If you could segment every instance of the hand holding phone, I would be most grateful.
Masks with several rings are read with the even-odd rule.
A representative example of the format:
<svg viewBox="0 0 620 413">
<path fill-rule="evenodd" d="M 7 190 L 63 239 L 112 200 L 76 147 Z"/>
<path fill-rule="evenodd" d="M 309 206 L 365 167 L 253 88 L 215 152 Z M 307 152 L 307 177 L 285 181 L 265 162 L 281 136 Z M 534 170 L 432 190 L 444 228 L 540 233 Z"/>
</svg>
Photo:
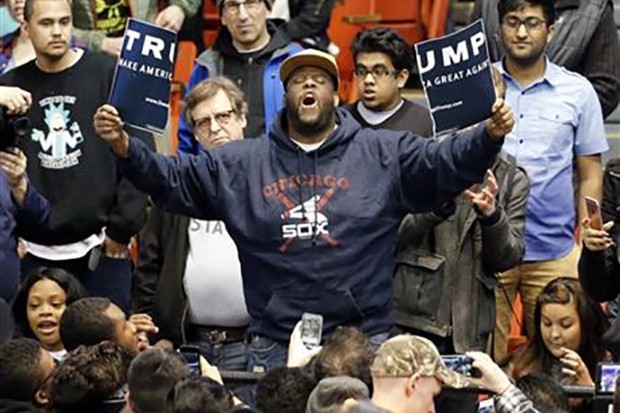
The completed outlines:
<svg viewBox="0 0 620 413">
<path fill-rule="evenodd" d="M 591 228 L 598 230 L 603 230 L 603 222 L 601 210 L 599 202 L 595 199 L 590 197 L 585 196 L 584 199 L 586 206 Z"/>
<path fill-rule="evenodd" d="M 302 314 L 301 336 L 301 340 L 304 345 L 308 348 L 312 348 L 320 346 L 322 334 L 323 322 L 323 316 L 319 314 L 307 313 Z"/>
<path fill-rule="evenodd" d="M 467 355 L 461 354 L 456 354 L 452 355 L 442 355 L 441 357 L 443 361 L 447 368 L 467 377 L 479 377 L 479 372 L 472 367 L 473 359 Z"/>
<path fill-rule="evenodd" d="M 202 375 L 201 367 L 200 362 L 200 355 L 201 355 L 199 347 L 192 345 L 182 345 L 179 347 L 179 351 L 185 360 L 189 370 L 190 370 L 190 377 L 201 377 Z"/>
</svg>

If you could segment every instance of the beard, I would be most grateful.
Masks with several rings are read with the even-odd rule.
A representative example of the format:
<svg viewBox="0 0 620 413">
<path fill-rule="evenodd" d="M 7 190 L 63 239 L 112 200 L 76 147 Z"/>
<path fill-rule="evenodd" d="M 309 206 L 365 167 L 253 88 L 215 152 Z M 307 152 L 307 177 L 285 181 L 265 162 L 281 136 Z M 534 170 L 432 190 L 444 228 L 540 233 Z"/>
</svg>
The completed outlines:
<svg viewBox="0 0 620 413">
<path fill-rule="evenodd" d="M 302 104 L 302 100 L 295 101 L 294 97 L 286 96 L 286 113 L 290 127 L 302 135 L 313 135 L 325 131 L 331 127 L 335 114 L 335 105 L 333 99 L 326 99 L 323 101 L 317 101 L 317 111 L 312 114 L 303 113 Z"/>
</svg>

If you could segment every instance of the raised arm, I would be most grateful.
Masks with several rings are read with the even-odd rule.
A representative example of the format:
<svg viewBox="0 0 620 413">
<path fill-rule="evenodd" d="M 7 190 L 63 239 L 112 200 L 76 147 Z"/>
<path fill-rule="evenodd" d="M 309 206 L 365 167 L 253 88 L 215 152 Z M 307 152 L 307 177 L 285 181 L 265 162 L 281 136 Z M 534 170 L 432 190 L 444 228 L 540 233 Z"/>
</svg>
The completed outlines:
<svg viewBox="0 0 620 413">
<path fill-rule="evenodd" d="M 500 194 L 504 194 L 507 199 L 499 199 L 496 211 L 496 217 L 491 219 L 481 219 L 482 237 L 482 250 L 484 266 L 491 271 L 504 271 L 513 267 L 520 263 L 525 250 L 523 235 L 524 234 L 526 207 L 529 190 L 529 183 L 525 172 L 512 165 L 508 168 L 514 168 L 513 179 L 506 179 L 498 185 L 509 186 L 499 189 Z"/>
<path fill-rule="evenodd" d="M 442 141 L 422 139 L 412 134 L 404 135 L 399 142 L 399 157 L 401 194 L 404 208 L 415 212 L 422 212 L 431 210 L 436 206 L 454 198 L 459 193 L 473 184 L 481 182 L 487 169 L 492 165 L 502 145 L 504 136 L 513 129 L 514 119 L 511 109 L 502 99 L 498 99 L 493 106 L 492 115 L 485 123 L 458 133 L 455 137 L 446 138 Z"/>
<path fill-rule="evenodd" d="M 216 219 L 221 218 L 215 212 L 215 201 L 217 197 L 217 166 L 210 155 L 167 157 L 155 153 L 145 144 L 138 139 L 130 138 L 123 128 L 124 125 L 116 109 L 109 105 L 104 105 L 95 113 L 94 124 L 97 134 L 109 144 L 113 152 L 120 158 L 118 164 L 122 174 L 137 188 L 150 195 L 155 203 L 169 211 L 202 219 Z"/>
</svg>

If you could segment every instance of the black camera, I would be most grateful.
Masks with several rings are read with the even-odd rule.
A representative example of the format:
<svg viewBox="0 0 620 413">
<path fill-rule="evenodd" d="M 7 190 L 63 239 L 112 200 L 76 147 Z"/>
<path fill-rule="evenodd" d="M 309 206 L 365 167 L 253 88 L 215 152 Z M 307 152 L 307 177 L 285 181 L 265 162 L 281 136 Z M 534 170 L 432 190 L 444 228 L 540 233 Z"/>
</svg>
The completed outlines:
<svg viewBox="0 0 620 413">
<path fill-rule="evenodd" d="M 11 115 L 7 113 L 7 109 L 4 107 L 0 107 L 0 149 L 4 149 L 10 147 L 15 147 L 20 139 L 26 137 L 30 130 L 30 119 L 24 115 Z"/>
</svg>

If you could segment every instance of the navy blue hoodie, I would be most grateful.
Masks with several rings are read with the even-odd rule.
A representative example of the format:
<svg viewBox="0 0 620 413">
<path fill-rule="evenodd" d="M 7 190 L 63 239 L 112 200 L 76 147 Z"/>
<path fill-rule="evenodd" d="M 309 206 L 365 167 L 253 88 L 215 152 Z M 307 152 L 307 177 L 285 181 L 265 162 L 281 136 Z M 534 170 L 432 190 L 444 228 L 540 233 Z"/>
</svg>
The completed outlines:
<svg viewBox="0 0 620 413">
<path fill-rule="evenodd" d="M 440 143 L 404 132 L 364 129 L 346 111 L 337 110 L 338 127 L 318 150 L 306 153 L 287 137 L 284 112 L 265 137 L 234 142 L 197 156 L 165 157 L 154 153 L 137 139 L 130 139 L 129 157 L 120 161 L 121 170 L 135 186 L 151 195 L 156 203 L 169 211 L 210 220 L 223 220 L 238 247 L 247 306 L 253 319 L 248 331 L 280 340 L 287 340 L 295 324 L 305 311 L 324 315 L 324 332 L 328 333 L 339 325 L 358 325 L 369 335 L 387 331 L 392 327 L 392 298 L 393 248 L 400 221 L 407 212 L 424 212 L 453 197 L 475 182 L 480 182 L 502 144 L 489 139 L 482 125 Z"/>
</svg>

